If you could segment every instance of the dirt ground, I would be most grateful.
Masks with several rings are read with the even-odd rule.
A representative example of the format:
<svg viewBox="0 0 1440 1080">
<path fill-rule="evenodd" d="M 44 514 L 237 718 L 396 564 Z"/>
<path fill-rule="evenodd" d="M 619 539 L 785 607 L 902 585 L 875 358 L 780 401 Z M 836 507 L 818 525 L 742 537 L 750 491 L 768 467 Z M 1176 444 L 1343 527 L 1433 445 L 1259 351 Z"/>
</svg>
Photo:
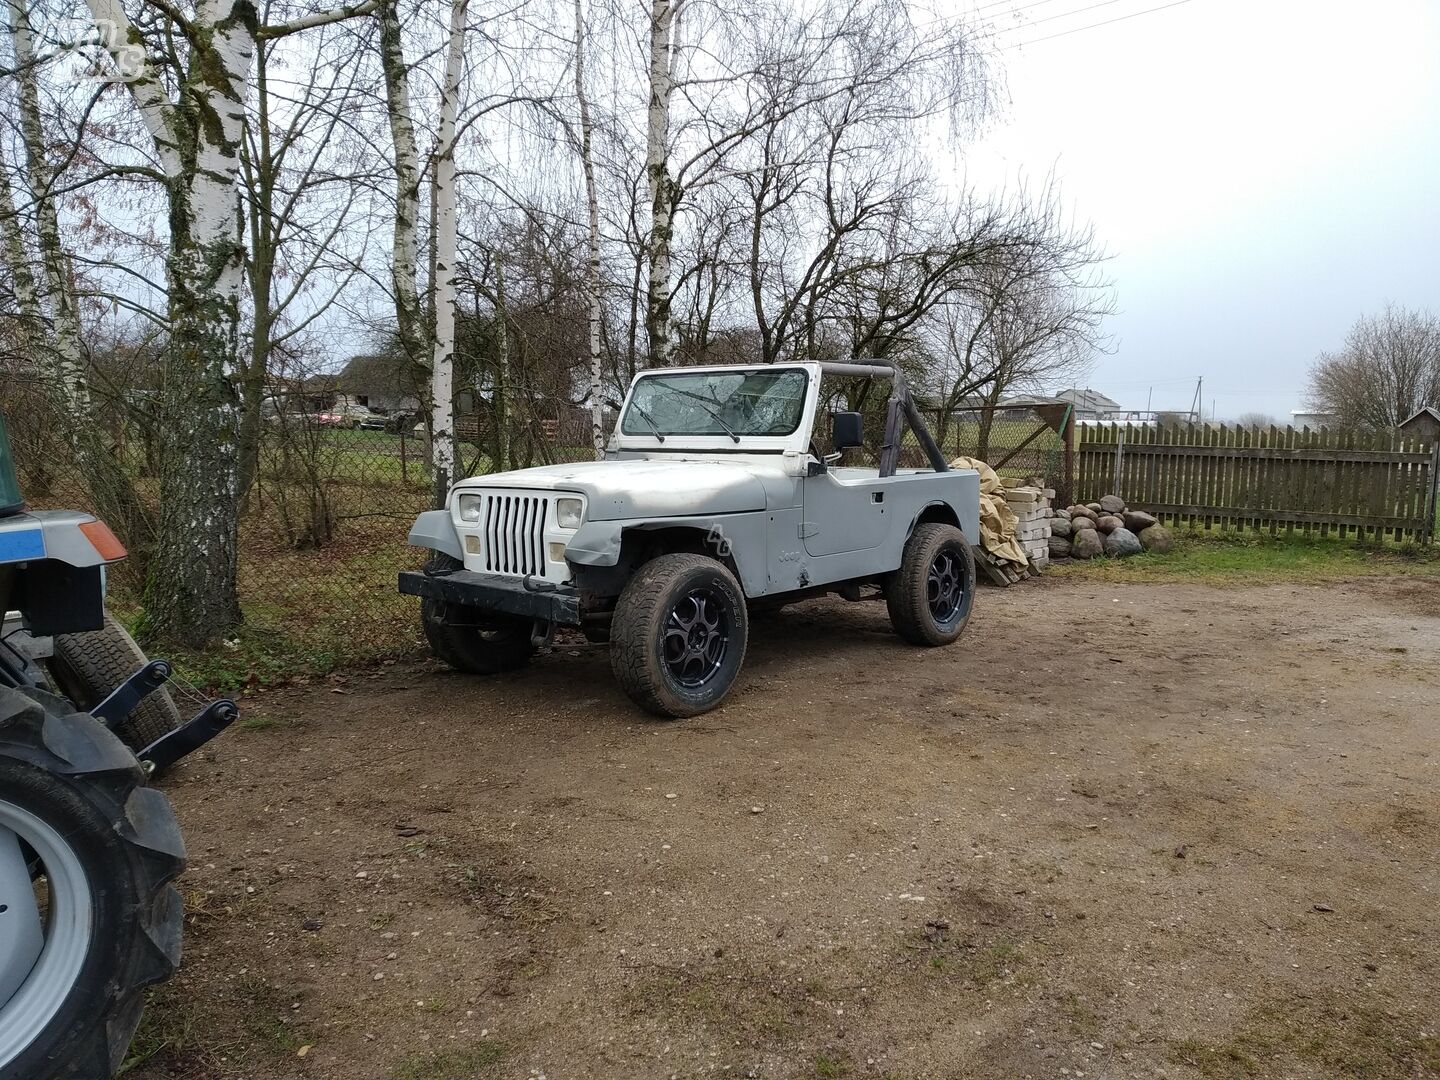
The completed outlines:
<svg viewBox="0 0 1440 1080">
<path fill-rule="evenodd" d="M 1097 584 L 1051 578 L 1007 591 L 985 590 L 962 645 L 934 652 L 906 647 L 890 634 L 882 606 L 817 601 L 756 623 L 740 689 L 720 712 L 669 724 L 637 714 L 612 683 L 603 646 L 566 645 L 517 675 L 482 682 L 418 663 L 261 696 L 247 705 L 247 721 L 169 781 L 189 843 L 187 955 L 180 976 L 156 994 L 129 1077 L 422 1080 L 719 1077 L 1427 1077 L 1440 1069 L 1440 580 L 1250 587 Z"/>
</svg>

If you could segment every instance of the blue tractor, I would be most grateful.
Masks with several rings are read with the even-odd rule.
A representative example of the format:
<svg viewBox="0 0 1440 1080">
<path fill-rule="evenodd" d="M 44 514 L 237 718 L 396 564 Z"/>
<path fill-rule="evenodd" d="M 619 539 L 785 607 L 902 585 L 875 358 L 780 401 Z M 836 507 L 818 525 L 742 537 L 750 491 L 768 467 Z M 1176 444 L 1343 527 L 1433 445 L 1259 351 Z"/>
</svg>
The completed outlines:
<svg viewBox="0 0 1440 1080">
<path fill-rule="evenodd" d="M 121 1063 L 139 1021 L 146 987 L 170 977 L 179 962 L 183 912 L 179 894 L 172 883 L 184 867 L 184 845 L 168 799 L 149 783 L 151 777 L 210 739 L 237 716 L 233 701 L 215 701 L 183 724 L 165 685 L 172 672 L 164 660 L 149 660 L 104 609 L 106 567 L 125 556 L 125 550 L 103 521 L 75 511 L 29 511 L 21 496 L 7 435 L 0 419 L 0 610 L 6 619 L 0 638 L 0 1080 L 95 1080 L 110 1077 Z"/>
</svg>

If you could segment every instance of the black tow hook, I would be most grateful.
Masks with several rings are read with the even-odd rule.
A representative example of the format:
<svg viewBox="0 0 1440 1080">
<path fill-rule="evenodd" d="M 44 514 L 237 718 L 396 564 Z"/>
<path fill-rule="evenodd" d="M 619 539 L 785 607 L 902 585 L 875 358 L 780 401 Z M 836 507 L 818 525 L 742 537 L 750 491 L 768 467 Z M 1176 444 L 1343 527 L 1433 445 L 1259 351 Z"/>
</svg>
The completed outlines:
<svg viewBox="0 0 1440 1080">
<path fill-rule="evenodd" d="M 148 775 L 162 771 L 207 743 L 238 718 L 239 710 L 235 702 L 229 699 L 218 699 L 207 706 L 188 722 L 152 743 L 137 755 Z"/>
<path fill-rule="evenodd" d="M 527 592 L 536 593 L 548 593 L 557 591 L 557 585 L 553 582 L 535 579 L 534 575 L 526 574 L 522 580 L 522 586 Z"/>
</svg>

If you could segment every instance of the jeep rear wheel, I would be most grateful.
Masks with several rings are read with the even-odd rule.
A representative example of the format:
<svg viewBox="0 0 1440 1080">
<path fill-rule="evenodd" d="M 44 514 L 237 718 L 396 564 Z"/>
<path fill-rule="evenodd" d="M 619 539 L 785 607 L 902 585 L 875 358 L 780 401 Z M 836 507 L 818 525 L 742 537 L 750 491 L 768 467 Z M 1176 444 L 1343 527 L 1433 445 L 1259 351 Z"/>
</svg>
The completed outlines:
<svg viewBox="0 0 1440 1080">
<path fill-rule="evenodd" d="M 703 555 L 680 553 L 661 556 L 644 565 L 624 589 L 617 604 L 611 628 L 611 666 L 617 680 L 632 701 L 656 715 L 677 718 L 693 716 L 714 709 L 730 691 L 743 663 L 748 633 L 748 616 L 741 588 L 726 566 Z"/>
<path fill-rule="evenodd" d="M 424 597 L 421 606 L 422 629 L 434 655 L 452 668 L 469 674 L 489 675 L 517 669 L 526 666 L 534 652 L 531 621 L 466 605 L 455 604 Z M 437 553 L 426 566 L 427 574 L 459 569 L 462 565 L 458 559 Z"/>
<path fill-rule="evenodd" d="M 919 525 L 906 544 L 900 568 L 892 574 L 885 588 L 888 612 L 895 632 L 906 641 L 917 645 L 938 646 L 950 644 L 959 637 L 970 615 L 976 579 L 973 553 L 963 533 L 954 526 L 933 522 Z"/>
</svg>

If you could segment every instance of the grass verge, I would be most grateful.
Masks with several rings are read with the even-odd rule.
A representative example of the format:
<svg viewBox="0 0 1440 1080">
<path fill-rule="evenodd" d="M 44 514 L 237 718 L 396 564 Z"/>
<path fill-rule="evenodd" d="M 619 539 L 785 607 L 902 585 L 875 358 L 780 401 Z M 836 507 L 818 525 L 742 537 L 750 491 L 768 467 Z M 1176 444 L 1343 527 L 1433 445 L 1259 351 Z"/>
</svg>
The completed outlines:
<svg viewBox="0 0 1440 1080">
<path fill-rule="evenodd" d="M 1288 581 L 1323 581 L 1375 575 L 1392 576 L 1440 577 L 1440 547 L 1388 546 L 1377 549 L 1347 541 L 1296 536 L 1287 538 L 1249 533 L 1218 533 L 1198 531 L 1177 533 L 1175 548 L 1164 556 L 1147 552 L 1125 559 L 1099 559 L 1055 564 L 1049 573 L 1061 578 L 1090 581 L 1139 582 L 1190 582 L 1237 586 Z"/>
</svg>

